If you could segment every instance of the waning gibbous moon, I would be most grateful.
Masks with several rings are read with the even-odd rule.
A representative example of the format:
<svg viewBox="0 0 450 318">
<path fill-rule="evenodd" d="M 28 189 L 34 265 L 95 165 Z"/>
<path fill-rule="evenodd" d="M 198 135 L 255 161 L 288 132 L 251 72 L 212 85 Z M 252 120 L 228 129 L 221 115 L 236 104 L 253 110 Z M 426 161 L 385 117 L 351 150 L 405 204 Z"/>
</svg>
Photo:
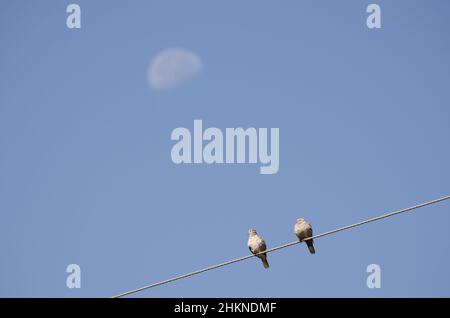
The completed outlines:
<svg viewBox="0 0 450 318">
<path fill-rule="evenodd" d="M 177 86 L 195 77 L 203 68 L 203 64 L 199 56 L 192 51 L 182 48 L 167 48 L 157 53 L 151 60 L 148 75 L 149 85 L 156 90 L 166 90 Z"/>
</svg>

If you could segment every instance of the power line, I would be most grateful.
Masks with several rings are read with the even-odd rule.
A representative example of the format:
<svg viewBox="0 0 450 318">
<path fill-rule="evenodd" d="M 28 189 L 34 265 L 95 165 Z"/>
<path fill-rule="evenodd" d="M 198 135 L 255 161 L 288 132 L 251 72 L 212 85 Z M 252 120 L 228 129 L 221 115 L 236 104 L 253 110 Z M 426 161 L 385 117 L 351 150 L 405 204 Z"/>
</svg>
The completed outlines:
<svg viewBox="0 0 450 318">
<path fill-rule="evenodd" d="M 225 266 L 255 257 L 260 254 L 273 252 L 285 248 L 301 243 L 300 241 L 295 241 L 275 247 L 254 255 L 248 255 L 228 261 L 208 267 L 198 270 L 177 276 L 136 289 L 122 293 L 112 297 L 113 298 L 118 298 L 152 288 L 182 279 Z M 429 201 L 413 206 L 395 211 L 376 217 L 356 223 L 335 229 L 304 239 L 302 242 L 322 237 L 352 228 L 399 214 L 407 212 L 430 205 L 450 199 L 450 195 Z"/>
</svg>

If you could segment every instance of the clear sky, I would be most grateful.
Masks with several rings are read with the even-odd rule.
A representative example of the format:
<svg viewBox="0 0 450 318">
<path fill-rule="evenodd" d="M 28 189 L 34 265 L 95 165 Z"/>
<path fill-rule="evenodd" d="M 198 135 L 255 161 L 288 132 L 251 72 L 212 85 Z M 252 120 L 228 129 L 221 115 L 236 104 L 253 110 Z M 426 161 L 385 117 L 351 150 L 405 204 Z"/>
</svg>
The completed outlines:
<svg viewBox="0 0 450 318">
<path fill-rule="evenodd" d="M 67 29 L 66 1 L 6 1 L 0 3 L 0 296 L 63 297 L 101 297 L 108 296 L 247 254 L 247 228 L 255 227 L 270 247 L 295 240 L 293 225 L 298 216 L 311 221 L 315 234 L 450 193 L 450 72 L 449 1 L 376 1 L 381 7 L 382 29 L 367 29 L 367 1 L 84 1 L 74 1 L 81 6 L 81 29 Z M 137 294 L 142 297 L 193 297 L 450 296 L 450 201 L 316 240 L 316 255 L 309 255 L 305 246 L 299 245 L 269 254 L 270 269 L 265 270 L 256 258 Z M 171 131 L 179 126 L 193 129 L 193 120 L 202 118 L 204 127 L 278 127 L 280 131 L 280 161 L 278 174 L 260 175 L 259 164 L 177 165 L 171 161 Z M 182 48 L 194 54 L 199 66 L 186 65 L 191 76 L 172 88 L 156 89 L 150 85 L 148 76 L 151 60 L 167 48 Z M 66 288 L 66 266 L 73 263 L 81 267 L 81 289 Z M 381 265 L 381 289 L 368 289 L 366 267 L 372 263 Z"/>
</svg>

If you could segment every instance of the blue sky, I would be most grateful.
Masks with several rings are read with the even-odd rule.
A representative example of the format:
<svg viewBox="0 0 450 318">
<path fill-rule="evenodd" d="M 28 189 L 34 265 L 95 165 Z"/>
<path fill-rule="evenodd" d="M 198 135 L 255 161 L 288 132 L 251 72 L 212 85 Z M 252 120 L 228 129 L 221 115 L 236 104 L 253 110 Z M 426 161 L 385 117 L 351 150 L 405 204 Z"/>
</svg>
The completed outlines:
<svg viewBox="0 0 450 318">
<path fill-rule="evenodd" d="M 293 227 L 296 217 L 306 217 L 318 233 L 394 210 L 450 194 L 450 124 L 449 1 L 377 1 L 382 11 L 382 29 L 370 31 L 366 26 L 368 1 L 214 1 L 80 1 L 82 29 L 67 29 L 66 22 L 68 1 L 3 1 L 0 5 L 0 187 L 0 297 L 105 297 L 247 254 L 247 228 L 255 227 L 270 247 L 294 240 Z M 367 297 L 450 296 L 450 203 L 445 202 L 407 214 L 316 240 L 316 255 L 310 255 L 302 244 L 269 255 L 270 269 L 265 271 L 257 258 L 140 293 L 140 297 Z M 280 127 L 280 169 L 276 175 L 260 175 L 258 165 L 177 165 L 172 162 L 170 133 L 177 127 L 193 128 L 193 119 L 202 119 L 204 127 Z M 169 90 L 154 90 L 148 85 L 149 62 L 163 49 L 176 47 L 192 51 L 201 59 L 202 67 L 192 78 Z M 382 288 L 369 290 L 366 285 L 366 266 L 373 263 L 381 265 Z M 81 289 L 66 288 L 66 265 L 78 263 L 82 270 Z"/>
</svg>

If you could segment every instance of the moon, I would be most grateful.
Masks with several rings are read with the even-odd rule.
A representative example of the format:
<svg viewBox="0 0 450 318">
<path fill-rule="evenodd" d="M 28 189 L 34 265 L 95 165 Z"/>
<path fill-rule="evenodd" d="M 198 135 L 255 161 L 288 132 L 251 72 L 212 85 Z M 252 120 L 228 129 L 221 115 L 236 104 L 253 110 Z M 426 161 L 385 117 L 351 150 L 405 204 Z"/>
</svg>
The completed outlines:
<svg viewBox="0 0 450 318">
<path fill-rule="evenodd" d="M 181 84 L 194 78 L 203 69 L 203 63 L 199 56 L 190 50 L 182 48 L 167 48 L 157 53 L 151 61 L 148 74 L 149 86 L 155 90 L 165 90 L 173 88 Z"/>
</svg>

